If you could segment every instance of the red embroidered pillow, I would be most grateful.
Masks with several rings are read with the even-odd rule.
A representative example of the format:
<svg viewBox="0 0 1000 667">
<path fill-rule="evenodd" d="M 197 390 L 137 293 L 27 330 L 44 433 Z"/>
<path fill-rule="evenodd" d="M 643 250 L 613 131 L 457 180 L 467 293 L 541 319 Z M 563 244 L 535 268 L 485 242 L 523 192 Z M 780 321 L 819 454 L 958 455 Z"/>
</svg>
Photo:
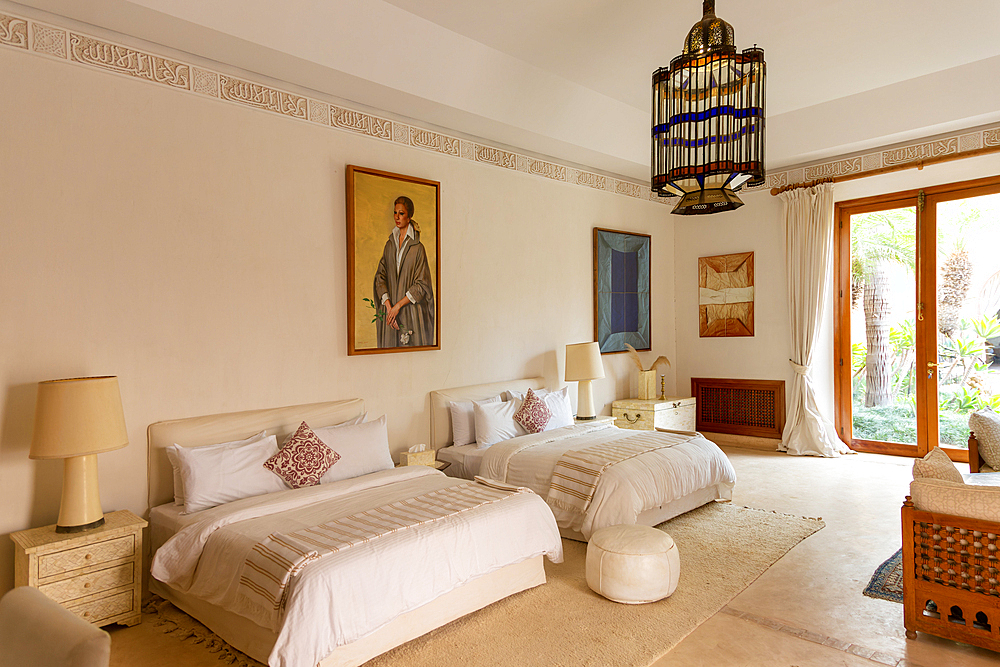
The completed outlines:
<svg viewBox="0 0 1000 667">
<path fill-rule="evenodd" d="M 543 399 L 536 396 L 532 390 L 529 388 L 521 405 L 515 413 L 513 417 L 516 422 L 522 426 L 530 433 L 537 433 L 543 431 L 546 425 L 552 417 L 552 413 L 545 403 Z"/>
<path fill-rule="evenodd" d="M 328 447 L 312 430 L 306 423 L 302 422 L 299 428 L 285 440 L 278 452 L 269 458 L 263 465 L 286 481 L 294 488 L 299 488 L 317 485 L 323 475 L 340 459 L 340 455 Z"/>
</svg>

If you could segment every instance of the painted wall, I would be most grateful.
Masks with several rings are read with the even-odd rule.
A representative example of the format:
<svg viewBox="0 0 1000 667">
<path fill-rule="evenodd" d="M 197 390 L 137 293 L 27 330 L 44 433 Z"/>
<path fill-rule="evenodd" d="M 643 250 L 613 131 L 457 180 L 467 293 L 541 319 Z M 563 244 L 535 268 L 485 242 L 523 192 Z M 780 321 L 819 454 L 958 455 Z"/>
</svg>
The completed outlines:
<svg viewBox="0 0 1000 667">
<path fill-rule="evenodd" d="M 652 234 L 654 352 L 675 359 L 673 223 L 665 206 L 365 138 L 11 50 L 0 50 L 5 93 L 0 98 L 0 309 L 0 387 L 0 592 L 12 586 L 12 531 L 55 522 L 60 497 L 62 462 L 28 460 L 38 380 L 99 374 L 118 374 L 131 446 L 99 457 L 103 509 L 146 513 L 146 426 L 156 420 L 352 397 L 364 398 L 372 415 L 387 414 L 393 451 L 429 439 L 429 391 L 441 388 L 543 374 L 551 387 L 561 385 L 564 345 L 593 339 L 592 229 L 597 226 Z M 346 356 L 345 167 L 349 163 L 437 180 L 442 183 L 442 347 L 440 351 L 353 357 Z M 597 410 L 608 414 L 613 398 L 628 395 L 631 373 L 626 357 L 605 356 L 606 379 L 595 383 Z"/>
</svg>

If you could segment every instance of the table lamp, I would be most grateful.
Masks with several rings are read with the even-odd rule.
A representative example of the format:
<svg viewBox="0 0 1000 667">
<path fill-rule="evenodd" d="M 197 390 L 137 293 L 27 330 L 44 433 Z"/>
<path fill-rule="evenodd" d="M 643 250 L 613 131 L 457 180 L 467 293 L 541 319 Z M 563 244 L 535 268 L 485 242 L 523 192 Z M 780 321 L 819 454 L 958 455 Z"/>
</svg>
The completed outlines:
<svg viewBox="0 0 1000 667">
<path fill-rule="evenodd" d="M 97 467 L 97 454 L 125 447 L 128 441 L 117 376 L 105 376 L 44 381 L 39 383 L 33 436 L 29 455 L 31 459 L 65 459 L 61 502 L 56 532 L 63 533 L 79 532 L 99 527 L 105 523 L 99 495 Z"/>
<path fill-rule="evenodd" d="M 592 420 L 596 418 L 591 381 L 605 377 L 599 345 L 597 342 L 582 343 L 566 345 L 566 355 L 565 378 L 567 382 L 578 381 L 578 413 L 576 419 L 581 420 Z"/>
</svg>

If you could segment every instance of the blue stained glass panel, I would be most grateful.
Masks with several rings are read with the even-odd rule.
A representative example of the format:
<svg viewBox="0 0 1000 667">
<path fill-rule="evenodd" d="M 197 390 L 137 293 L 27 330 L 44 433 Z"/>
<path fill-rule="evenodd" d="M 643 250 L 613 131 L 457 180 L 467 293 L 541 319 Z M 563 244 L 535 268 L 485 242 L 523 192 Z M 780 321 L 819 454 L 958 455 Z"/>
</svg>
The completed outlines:
<svg viewBox="0 0 1000 667">
<path fill-rule="evenodd" d="M 632 234 L 599 229 L 595 231 L 595 294 L 597 306 L 595 335 L 603 353 L 624 351 L 626 342 L 638 350 L 650 350 L 650 238 L 646 235 Z"/>
</svg>

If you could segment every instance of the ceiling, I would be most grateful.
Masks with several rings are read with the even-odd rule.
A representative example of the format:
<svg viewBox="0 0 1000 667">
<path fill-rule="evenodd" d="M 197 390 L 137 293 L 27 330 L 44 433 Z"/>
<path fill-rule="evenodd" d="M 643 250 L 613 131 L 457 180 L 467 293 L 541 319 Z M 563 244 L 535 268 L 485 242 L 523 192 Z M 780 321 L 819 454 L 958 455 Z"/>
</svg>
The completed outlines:
<svg viewBox="0 0 1000 667">
<path fill-rule="evenodd" d="M 678 55 L 689 28 L 702 17 L 699 0 L 242 0 L 22 0 L 21 4 L 299 86 L 343 102 L 430 127 L 640 181 L 648 180 L 650 74 Z M 767 64 L 767 168 L 776 169 L 1000 121 L 1000 10 L 997 0 L 966 0 L 959 4 L 927 0 L 761 0 L 755 1 L 717 0 L 717 14 L 734 26 L 737 48 L 763 47 Z"/>
</svg>

